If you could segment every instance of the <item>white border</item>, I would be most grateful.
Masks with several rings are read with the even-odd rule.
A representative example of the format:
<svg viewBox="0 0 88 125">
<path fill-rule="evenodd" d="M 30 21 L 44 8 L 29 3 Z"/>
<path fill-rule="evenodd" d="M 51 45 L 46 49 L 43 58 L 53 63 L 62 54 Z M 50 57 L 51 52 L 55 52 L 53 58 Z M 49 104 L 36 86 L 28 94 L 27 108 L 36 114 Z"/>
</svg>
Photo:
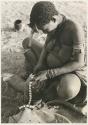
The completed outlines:
<svg viewBox="0 0 88 125">
<path fill-rule="evenodd" d="M 87 8 L 88 8 L 88 0 L 0 0 L 0 30 L 1 30 L 1 2 L 9 1 L 9 2 L 17 1 L 17 2 L 29 2 L 29 1 L 36 1 L 37 2 L 37 1 L 58 1 L 58 2 L 66 2 L 66 1 L 73 2 L 74 1 L 74 2 L 86 2 L 87 5 Z M 79 125 L 79 124 L 86 125 L 88 123 L 88 119 L 87 119 L 87 123 L 70 123 L 71 124 L 77 125 L 77 124 Z M 1 51 L 0 51 L 0 74 L 1 74 Z M 88 9 L 87 9 L 87 27 L 88 27 Z M 1 50 L 1 33 L 0 33 L 0 50 Z M 87 41 L 88 41 L 88 29 L 87 29 Z M 1 91 L 0 91 L 0 99 L 1 99 Z M 0 121 L 1 121 L 1 113 L 0 113 Z M 87 50 L 87 56 L 88 56 L 88 50 Z M 1 101 L 0 101 L 0 107 L 1 107 Z M 5 123 L 2 123 L 3 125 L 5 125 Z M 63 125 L 66 125 L 66 123 L 64 123 Z M 87 42 L 87 46 L 88 46 L 88 42 Z M 88 74 L 88 70 L 87 70 L 87 74 Z M 87 93 L 87 97 L 88 97 L 88 93 Z M 0 108 L 0 112 L 1 112 L 1 108 Z M 21 123 L 19 123 L 19 125 L 21 125 Z M 23 123 L 23 125 L 27 125 Z M 44 123 L 43 125 L 45 125 Z M 87 113 L 88 116 L 88 113 Z M 32 124 L 35 125 L 35 124 Z M 88 57 L 87 58 L 88 59 Z M 1 77 L 0 78 L 1 79 Z M 0 87 L 1 88 L 1 86 Z M 59 123 L 58 123 L 60 125 Z M 87 47 L 88 48 L 88 47 Z M 88 61 L 88 60 L 87 60 Z M 88 75 L 87 76 L 88 76 Z M 87 79 L 88 79 L 88 78 Z M 8 123 L 9 124 L 9 123 Z M 15 123 L 16 124 L 16 123 Z M 17 123 L 18 124 L 18 123 Z M 12 124 L 11 124 L 12 125 Z M 39 125 L 40 125 L 40 124 Z M 62 125 L 62 124 L 61 125 Z"/>
</svg>

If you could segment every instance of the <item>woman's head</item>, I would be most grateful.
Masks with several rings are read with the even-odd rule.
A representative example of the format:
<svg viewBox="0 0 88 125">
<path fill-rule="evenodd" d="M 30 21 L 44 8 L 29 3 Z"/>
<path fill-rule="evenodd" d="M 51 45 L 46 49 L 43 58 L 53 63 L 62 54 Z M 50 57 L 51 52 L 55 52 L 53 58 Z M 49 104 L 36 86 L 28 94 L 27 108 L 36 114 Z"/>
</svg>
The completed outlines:
<svg viewBox="0 0 88 125">
<path fill-rule="evenodd" d="M 42 29 L 44 25 L 45 27 L 46 23 L 48 25 L 50 23 L 52 25 L 50 21 L 51 21 L 55 22 L 54 18 L 57 14 L 58 16 L 58 13 L 56 9 L 55 8 L 54 4 L 48 1 L 40 1 L 42 2 L 38 2 L 33 6 L 30 16 L 30 27 L 33 28 L 37 27 L 38 29 Z M 46 25 L 45 29 L 47 27 Z"/>
</svg>

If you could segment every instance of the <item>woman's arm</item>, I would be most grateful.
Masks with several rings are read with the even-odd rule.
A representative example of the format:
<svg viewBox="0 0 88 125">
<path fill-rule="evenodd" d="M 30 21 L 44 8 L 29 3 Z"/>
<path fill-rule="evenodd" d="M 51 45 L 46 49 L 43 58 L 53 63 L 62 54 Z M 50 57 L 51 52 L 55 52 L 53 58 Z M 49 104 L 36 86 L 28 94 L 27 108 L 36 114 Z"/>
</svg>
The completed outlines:
<svg viewBox="0 0 88 125">
<path fill-rule="evenodd" d="M 75 60 L 74 60 L 70 62 L 69 62 L 63 66 L 55 69 L 55 72 L 56 76 L 61 75 L 67 73 L 69 73 L 77 70 L 83 66 L 84 66 L 84 54 L 82 53 L 75 55 Z"/>
<path fill-rule="evenodd" d="M 57 73 L 55 74 L 59 75 L 67 73 L 72 72 L 77 70 L 83 66 L 84 66 L 84 53 L 85 55 L 84 47 L 84 43 L 85 45 L 84 40 L 84 33 L 82 27 L 78 25 L 74 25 L 74 27 L 71 33 L 72 33 L 73 42 L 73 46 L 72 59 L 73 57 L 72 61 L 69 62 L 63 66 L 57 69 Z"/>
<path fill-rule="evenodd" d="M 46 58 L 47 52 L 45 48 L 46 47 L 44 47 L 40 55 L 40 57 L 38 61 L 38 64 L 43 64 Z"/>
<path fill-rule="evenodd" d="M 47 53 L 47 52 L 44 47 L 40 55 L 40 57 L 37 64 L 34 69 L 33 73 L 35 73 L 35 74 L 39 72 L 39 71 L 43 71 L 45 69 L 45 65 L 44 64 L 46 59 Z"/>
</svg>

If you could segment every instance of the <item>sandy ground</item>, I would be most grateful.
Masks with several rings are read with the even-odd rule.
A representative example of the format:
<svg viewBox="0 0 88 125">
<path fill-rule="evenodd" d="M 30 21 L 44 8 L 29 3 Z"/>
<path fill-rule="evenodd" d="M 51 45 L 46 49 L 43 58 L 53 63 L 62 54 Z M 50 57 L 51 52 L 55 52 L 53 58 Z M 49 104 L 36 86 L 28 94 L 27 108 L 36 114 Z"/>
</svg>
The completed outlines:
<svg viewBox="0 0 88 125">
<path fill-rule="evenodd" d="M 36 1 L 36 0 L 34 1 L 26 2 L 18 1 L 20 2 L 15 1 L 11 2 L 10 1 L 4 2 L 4 0 L 1 4 L 1 69 L 2 73 L 16 73 L 20 74 L 20 73 L 24 72 L 24 57 L 23 53 L 22 42 L 25 38 L 29 36 L 30 32 L 30 30 L 27 26 L 28 22 L 29 24 L 30 12 L 32 7 Z M 60 2 L 52 1 L 56 4 L 58 11 L 65 15 L 69 18 L 76 21 L 77 22 L 83 27 L 85 38 L 85 43 L 86 41 L 86 23 L 87 13 L 86 11 L 87 7 L 85 2 Z M 21 19 L 23 22 L 25 26 L 25 27 L 24 31 L 16 32 L 14 30 L 14 21 L 17 19 Z M 44 43 L 45 37 L 47 37 L 43 34 L 35 34 L 34 38 L 38 40 L 39 42 Z"/>
<path fill-rule="evenodd" d="M 27 26 L 28 22 L 29 24 L 30 12 L 32 7 L 36 1 L 36 0 L 28 2 L 20 1 L 19 2 L 15 1 L 11 2 L 12 1 L 2 2 L 1 5 L 1 56 L 2 54 L 1 63 L 2 73 L 19 73 L 23 71 L 24 71 L 24 60 L 22 44 L 23 39 L 29 36 L 30 29 Z M 76 21 L 77 22 L 82 25 L 85 35 L 86 36 L 86 13 L 87 15 L 86 8 L 86 3 L 84 2 L 63 2 L 53 1 L 57 7 L 58 11 L 65 15 L 69 18 Z M 21 19 L 23 22 L 25 26 L 25 30 L 20 32 L 15 32 L 13 29 L 14 25 L 14 21 L 17 19 Z M 39 40 L 40 42 L 44 41 L 45 36 L 44 35 L 40 37 L 39 36 L 37 33 L 34 37 L 35 38 Z M 84 38 L 86 39 L 86 37 Z"/>
</svg>

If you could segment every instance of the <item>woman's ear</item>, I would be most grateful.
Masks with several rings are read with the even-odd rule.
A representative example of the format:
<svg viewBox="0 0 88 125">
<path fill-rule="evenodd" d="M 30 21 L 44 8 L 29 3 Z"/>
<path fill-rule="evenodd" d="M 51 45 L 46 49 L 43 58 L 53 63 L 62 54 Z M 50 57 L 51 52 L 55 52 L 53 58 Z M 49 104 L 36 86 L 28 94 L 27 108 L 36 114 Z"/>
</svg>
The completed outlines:
<svg viewBox="0 0 88 125">
<path fill-rule="evenodd" d="M 54 22 L 56 22 L 57 17 L 58 16 L 54 15 L 51 20 Z"/>
<path fill-rule="evenodd" d="M 51 20 L 54 22 L 56 22 L 56 20 L 53 16 Z"/>
<path fill-rule="evenodd" d="M 38 32 L 38 28 L 37 28 L 36 24 L 30 24 L 32 23 L 28 24 L 27 24 L 32 30 L 32 31 L 37 33 Z"/>
</svg>

